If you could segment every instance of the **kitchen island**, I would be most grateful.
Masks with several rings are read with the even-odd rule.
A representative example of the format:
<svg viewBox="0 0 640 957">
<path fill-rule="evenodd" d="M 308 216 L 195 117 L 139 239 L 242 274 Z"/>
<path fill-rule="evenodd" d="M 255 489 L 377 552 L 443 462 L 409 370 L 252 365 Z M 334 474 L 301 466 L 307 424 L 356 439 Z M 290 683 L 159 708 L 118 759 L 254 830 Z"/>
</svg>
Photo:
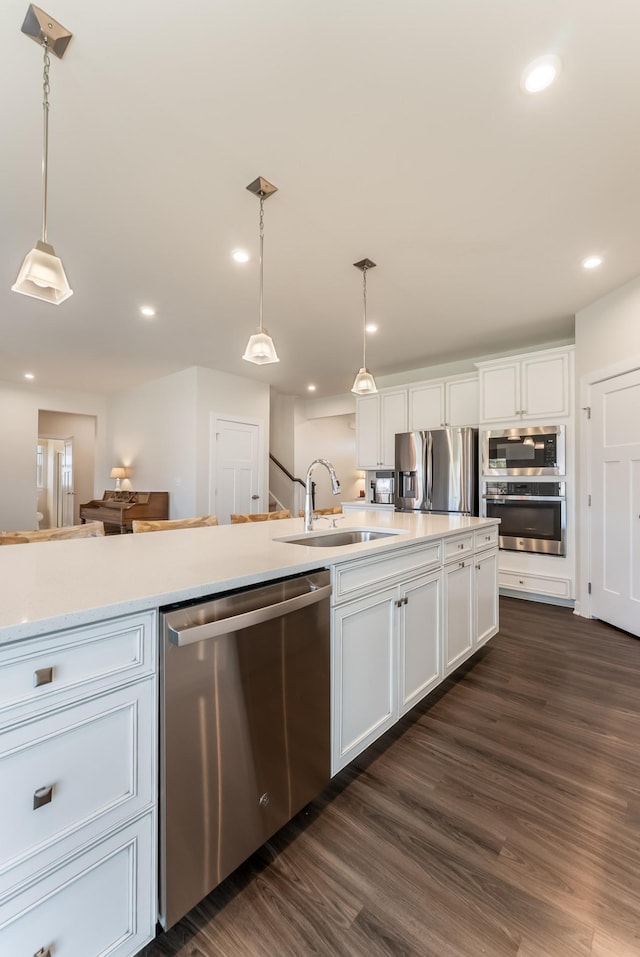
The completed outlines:
<svg viewBox="0 0 640 957">
<path fill-rule="evenodd" d="M 332 575 L 332 773 L 346 765 L 497 631 L 497 523 L 484 519 L 361 511 L 344 517 L 338 529 L 372 529 L 394 533 L 374 541 L 318 548 L 285 540 L 302 535 L 302 519 L 15 546 L 0 549 L 3 596 L 0 611 L 0 787 L 6 798 L 0 829 L 0 952 L 90 957 L 107 951 L 115 957 L 132 957 L 153 937 L 157 915 L 157 608 L 326 567 Z M 316 522 L 317 534 L 326 534 L 328 522 Z"/>
</svg>

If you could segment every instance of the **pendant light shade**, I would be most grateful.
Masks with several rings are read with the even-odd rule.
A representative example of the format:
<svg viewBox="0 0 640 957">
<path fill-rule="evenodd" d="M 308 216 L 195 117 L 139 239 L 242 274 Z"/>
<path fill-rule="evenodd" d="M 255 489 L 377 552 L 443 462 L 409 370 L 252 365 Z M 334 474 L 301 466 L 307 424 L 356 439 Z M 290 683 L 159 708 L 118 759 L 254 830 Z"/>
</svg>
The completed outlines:
<svg viewBox="0 0 640 957">
<path fill-rule="evenodd" d="M 258 329 L 256 333 L 250 336 L 245 352 L 242 358 L 256 364 L 265 364 L 277 362 L 279 361 L 274 344 L 266 329 L 262 327 Z"/>
<path fill-rule="evenodd" d="M 263 260 L 264 238 L 264 200 L 277 191 L 277 188 L 263 178 L 259 177 L 246 188 L 260 199 L 259 238 L 260 293 L 259 298 L 259 325 L 256 333 L 250 336 L 248 343 L 242 358 L 247 361 L 259 365 L 279 362 L 279 358 L 273 341 L 263 325 L 263 277 L 264 271 Z"/>
<path fill-rule="evenodd" d="M 53 303 L 58 304 L 70 297 L 73 293 L 69 285 L 62 262 L 55 254 L 54 247 L 39 240 L 33 249 L 26 256 L 23 262 L 17 279 L 12 287 L 12 291 Z"/>
<path fill-rule="evenodd" d="M 367 294 L 366 275 L 368 270 L 376 266 L 374 262 L 366 258 L 354 264 L 354 266 L 362 271 L 363 275 L 363 364 L 356 376 L 351 391 L 357 395 L 370 395 L 378 392 L 373 375 L 366 367 L 366 337 L 367 315 Z"/>
<path fill-rule="evenodd" d="M 73 292 L 67 279 L 61 259 L 56 256 L 53 246 L 47 242 L 48 155 L 49 89 L 50 52 L 62 59 L 72 34 L 39 8 L 32 4 L 29 8 L 21 31 L 44 47 L 43 94 L 43 114 L 42 199 L 42 236 L 33 249 L 27 253 L 12 291 L 58 305 L 69 298 Z"/>
</svg>

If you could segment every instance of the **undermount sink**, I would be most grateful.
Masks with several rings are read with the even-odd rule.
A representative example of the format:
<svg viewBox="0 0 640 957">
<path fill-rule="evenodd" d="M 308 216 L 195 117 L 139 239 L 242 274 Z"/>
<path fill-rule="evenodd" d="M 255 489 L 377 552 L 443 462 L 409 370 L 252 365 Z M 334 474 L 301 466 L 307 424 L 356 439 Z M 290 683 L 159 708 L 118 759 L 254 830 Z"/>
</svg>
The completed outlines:
<svg viewBox="0 0 640 957">
<path fill-rule="evenodd" d="M 343 546 L 367 542 L 400 534 L 396 531 L 383 531 L 368 529 L 355 529 L 347 530 L 340 530 L 317 533 L 312 531 L 296 537 L 281 538 L 276 541 L 307 546 L 320 547 L 330 547 Z"/>
</svg>

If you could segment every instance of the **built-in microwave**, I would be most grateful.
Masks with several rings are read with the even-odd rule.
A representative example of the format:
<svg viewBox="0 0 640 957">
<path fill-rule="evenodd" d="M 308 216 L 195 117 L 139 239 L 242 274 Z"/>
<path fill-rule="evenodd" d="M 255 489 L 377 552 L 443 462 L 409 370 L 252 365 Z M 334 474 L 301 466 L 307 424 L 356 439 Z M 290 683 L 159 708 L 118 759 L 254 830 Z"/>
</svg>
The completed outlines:
<svg viewBox="0 0 640 957">
<path fill-rule="evenodd" d="M 483 474 L 487 476 L 559 476 L 565 474 L 565 428 L 562 424 L 549 426 L 519 427 L 503 430 L 485 430 L 482 434 L 482 452 Z"/>
</svg>

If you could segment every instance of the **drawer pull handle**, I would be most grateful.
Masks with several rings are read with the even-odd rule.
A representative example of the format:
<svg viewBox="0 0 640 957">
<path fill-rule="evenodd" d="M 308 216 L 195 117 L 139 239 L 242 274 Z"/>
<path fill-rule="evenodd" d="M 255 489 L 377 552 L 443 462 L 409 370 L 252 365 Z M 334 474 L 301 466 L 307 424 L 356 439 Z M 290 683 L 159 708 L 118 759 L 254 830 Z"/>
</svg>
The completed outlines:
<svg viewBox="0 0 640 957">
<path fill-rule="evenodd" d="M 51 957 L 51 951 L 49 947 L 43 948 L 42 947 L 34 954 L 34 957 Z"/>
<path fill-rule="evenodd" d="M 480 564 L 476 564 L 476 569 L 479 570 L 481 569 L 481 565 Z"/>
<path fill-rule="evenodd" d="M 51 683 L 53 680 L 53 670 L 52 666 L 47 668 L 42 668 L 35 671 L 33 677 L 33 687 L 39 687 Z"/>
<path fill-rule="evenodd" d="M 38 788 L 34 793 L 33 798 L 33 809 L 35 810 L 51 802 L 53 790 L 53 785 Z"/>
<path fill-rule="evenodd" d="M 458 563 L 460 568 L 464 568 L 465 566 L 465 562 L 463 561 Z"/>
</svg>

